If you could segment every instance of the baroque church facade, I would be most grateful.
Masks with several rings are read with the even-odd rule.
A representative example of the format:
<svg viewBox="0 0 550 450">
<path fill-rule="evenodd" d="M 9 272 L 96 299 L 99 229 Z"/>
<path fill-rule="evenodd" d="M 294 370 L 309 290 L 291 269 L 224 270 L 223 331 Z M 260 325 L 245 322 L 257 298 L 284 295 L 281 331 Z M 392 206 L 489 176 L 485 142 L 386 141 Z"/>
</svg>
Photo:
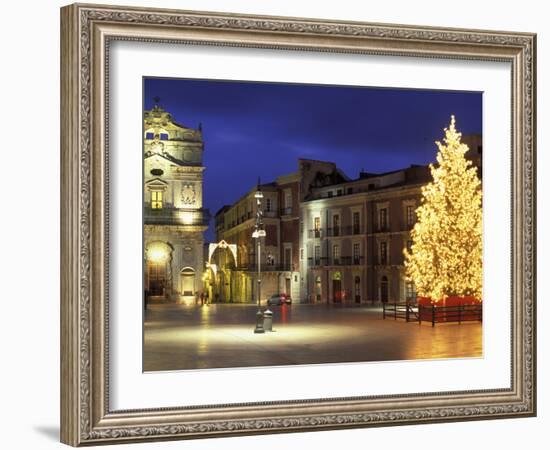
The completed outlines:
<svg viewBox="0 0 550 450">
<path fill-rule="evenodd" d="M 147 302 L 187 301 L 195 297 L 195 293 L 202 290 L 202 277 L 204 269 L 203 247 L 204 243 L 204 233 L 208 227 L 210 216 L 208 210 L 204 208 L 202 199 L 204 167 L 202 161 L 204 147 L 201 127 L 194 129 L 176 123 L 169 113 L 156 104 L 151 110 L 144 112 L 144 188 L 143 192 L 144 210 L 144 288 Z"/>
</svg>

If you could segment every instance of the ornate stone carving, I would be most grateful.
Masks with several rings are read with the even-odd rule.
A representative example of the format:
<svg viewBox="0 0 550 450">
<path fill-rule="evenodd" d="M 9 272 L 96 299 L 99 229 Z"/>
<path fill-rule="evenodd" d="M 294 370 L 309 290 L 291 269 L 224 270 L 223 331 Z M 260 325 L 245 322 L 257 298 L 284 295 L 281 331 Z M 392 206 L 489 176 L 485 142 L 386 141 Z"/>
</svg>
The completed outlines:
<svg viewBox="0 0 550 450">
<path fill-rule="evenodd" d="M 151 144 L 151 151 L 152 153 L 161 154 L 161 156 L 164 152 L 164 143 L 163 143 L 158 139 L 158 135 Z"/>
<path fill-rule="evenodd" d="M 190 206 L 195 205 L 196 201 L 196 197 L 195 186 L 193 183 L 184 183 L 182 186 L 182 190 L 181 192 L 183 205 L 187 205 Z"/>
</svg>

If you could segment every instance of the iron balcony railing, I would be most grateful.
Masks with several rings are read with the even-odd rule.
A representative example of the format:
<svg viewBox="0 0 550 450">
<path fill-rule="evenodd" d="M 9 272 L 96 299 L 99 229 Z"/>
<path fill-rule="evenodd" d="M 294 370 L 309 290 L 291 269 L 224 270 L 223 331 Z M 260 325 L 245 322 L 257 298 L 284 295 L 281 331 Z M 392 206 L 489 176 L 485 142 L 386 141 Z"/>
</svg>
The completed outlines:
<svg viewBox="0 0 550 450">
<path fill-rule="evenodd" d="M 362 228 L 358 226 L 341 226 L 339 227 L 335 227 L 327 228 L 326 233 L 327 237 L 333 237 L 344 236 L 357 235 L 362 234 Z"/>
<path fill-rule="evenodd" d="M 322 229 L 312 229 L 308 230 L 308 238 L 321 238 L 322 236 Z"/>
<path fill-rule="evenodd" d="M 261 272 L 288 272 L 294 271 L 294 264 L 270 264 L 262 261 L 261 266 Z M 258 268 L 257 267 L 257 263 L 253 263 L 245 264 L 237 267 L 237 270 L 242 271 L 252 272 L 256 272 Z"/>
<path fill-rule="evenodd" d="M 317 258 L 313 257 L 308 257 L 308 266 L 312 267 L 335 266 L 343 266 L 364 265 L 364 256 L 341 256 L 339 257 L 331 257 L 333 258 L 325 257 L 321 257 Z"/>
<path fill-rule="evenodd" d="M 318 258 L 308 257 L 308 266 L 313 267 L 317 267 L 321 266 L 321 258 Z"/>
</svg>

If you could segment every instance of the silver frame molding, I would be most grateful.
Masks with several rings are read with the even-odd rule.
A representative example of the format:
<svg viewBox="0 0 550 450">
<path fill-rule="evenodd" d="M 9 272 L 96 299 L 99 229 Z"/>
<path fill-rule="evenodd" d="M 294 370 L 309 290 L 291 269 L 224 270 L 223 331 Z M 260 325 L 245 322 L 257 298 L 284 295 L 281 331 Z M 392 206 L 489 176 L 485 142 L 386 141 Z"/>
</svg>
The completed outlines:
<svg viewBox="0 0 550 450">
<path fill-rule="evenodd" d="M 74 446 L 143 441 L 288 432 L 532 416 L 536 415 L 536 291 L 535 130 L 536 34 L 320 20 L 77 4 L 61 8 L 61 441 Z M 109 44 L 114 40 L 122 40 L 315 51 L 501 61 L 512 63 L 512 135 L 512 231 L 512 324 L 511 385 L 509 389 L 307 400 L 146 410 L 113 411 L 109 408 L 108 367 L 108 212 L 108 68 Z"/>
</svg>

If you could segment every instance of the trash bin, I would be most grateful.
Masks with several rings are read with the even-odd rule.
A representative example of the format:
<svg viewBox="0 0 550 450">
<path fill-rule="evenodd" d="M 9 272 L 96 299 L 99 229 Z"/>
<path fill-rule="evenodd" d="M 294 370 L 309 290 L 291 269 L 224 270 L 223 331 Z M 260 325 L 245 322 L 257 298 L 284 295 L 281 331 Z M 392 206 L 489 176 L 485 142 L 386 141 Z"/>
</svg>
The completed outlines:
<svg viewBox="0 0 550 450">
<path fill-rule="evenodd" d="M 268 309 L 264 311 L 264 324 L 263 324 L 265 332 L 266 331 L 272 331 L 273 316 L 273 312 Z"/>
</svg>

